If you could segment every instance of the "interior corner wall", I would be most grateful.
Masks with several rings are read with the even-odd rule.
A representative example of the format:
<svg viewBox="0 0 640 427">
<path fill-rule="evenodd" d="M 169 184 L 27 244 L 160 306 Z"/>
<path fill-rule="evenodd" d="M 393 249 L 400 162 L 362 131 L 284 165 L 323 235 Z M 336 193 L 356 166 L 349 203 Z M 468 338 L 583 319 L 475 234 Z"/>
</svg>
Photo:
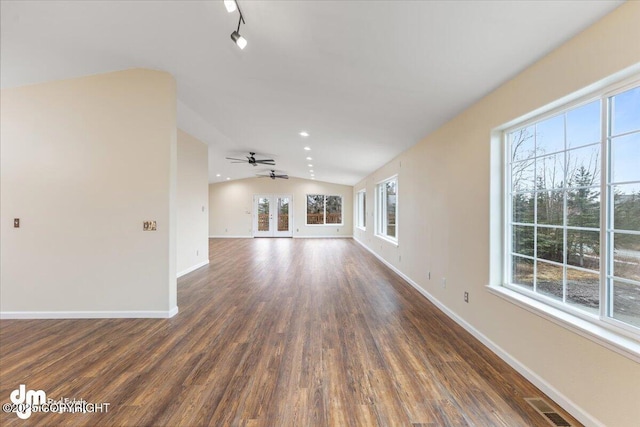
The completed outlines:
<svg viewBox="0 0 640 427">
<path fill-rule="evenodd" d="M 1 197 L 0 314 L 6 318 L 54 317 L 168 317 L 176 312 L 175 206 L 176 136 L 176 85 L 172 76 L 164 72 L 135 69 L 1 90 Z M 157 221 L 157 231 L 143 231 L 143 221 Z M 14 218 L 20 218 L 20 228 L 14 228 Z"/>
<path fill-rule="evenodd" d="M 178 145 L 177 162 L 177 276 L 179 277 L 209 263 L 208 252 L 208 149 L 207 145 L 182 130 L 178 129 L 177 139 Z"/>
<path fill-rule="evenodd" d="M 253 227 L 253 195 L 264 195 L 291 194 L 293 198 L 293 238 L 302 238 L 351 237 L 353 230 L 353 187 L 345 185 L 335 184 L 292 177 L 288 180 L 280 179 L 253 178 L 210 184 L 209 189 L 209 204 L 210 208 L 209 227 L 209 237 L 252 237 Z M 343 197 L 343 225 L 306 225 L 306 194 L 338 195 Z"/>
<path fill-rule="evenodd" d="M 490 262 L 491 136 L 494 129 L 640 63 L 640 2 L 627 2 L 484 98 L 401 155 L 354 186 L 354 196 L 360 189 L 367 189 L 367 224 L 373 224 L 373 195 L 376 182 L 397 173 L 399 206 L 398 219 L 399 247 L 374 236 L 373 227 L 367 226 L 366 230 L 354 229 L 354 237 L 438 302 L 453 318 L 475 330 L 476 336 L 483 336 L 514 361 L 575 416 L 587 425 L 636 426 L 640 417 L 640 364 L 486 291 L 490 276 Z M 464 291 L 470 292 L 470 303 L 463 302 Z"/>
</svg>

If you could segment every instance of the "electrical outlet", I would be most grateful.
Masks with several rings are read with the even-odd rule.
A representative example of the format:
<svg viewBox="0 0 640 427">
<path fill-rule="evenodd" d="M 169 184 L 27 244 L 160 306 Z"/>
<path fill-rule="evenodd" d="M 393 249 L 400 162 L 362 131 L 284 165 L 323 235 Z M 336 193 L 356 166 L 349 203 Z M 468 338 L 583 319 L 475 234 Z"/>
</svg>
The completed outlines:
<svg viewBox="0 0 640 427">
<path fill-rule="evenodd" d="M 464 301 L 465 303 L 469 303 L 469 294 L 468 292 L 464 292 Z"/>
<path fill-rule="evenodd" d="M 14 218 L 14 228 L 19 228 L 20 226 L 20 219 L 18 218 Z"/>
<path fill-rule="evenodd" d="M 401 262 L 401 255 L 399 255 L 399 262 Z"/>
<path fill-rule="evenodd" d="M 199 250 L 196 250 L 196 256 L 199 256 Z"/>
<path fill-rule="evenodd" d="M 446 278 L 443 277 L 441 280 L 441 282 L 442 288 L 446 288 Z"/>
<path fill-rule="evenodd" d="M 428 280 L 431 280 L 431 274 L 432 273 L 428 272 Z"/>
<path fill-rule="evenodd" d="M 229 229 L 225 228 L 225 232 L 228 232 L 228 230 Z"/>
</svg>

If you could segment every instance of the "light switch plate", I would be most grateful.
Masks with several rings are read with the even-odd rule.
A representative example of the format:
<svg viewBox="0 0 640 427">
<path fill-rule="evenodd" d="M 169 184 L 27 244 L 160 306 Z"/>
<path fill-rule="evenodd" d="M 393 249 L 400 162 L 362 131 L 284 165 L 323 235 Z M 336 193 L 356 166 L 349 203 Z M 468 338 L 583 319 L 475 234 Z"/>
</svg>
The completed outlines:
<svg viewBox="0 0 640 427">
<path fill-rule="evenodd" d="M 20 226 L 20 219 L 18 218 L 14 218 L 14 228 L 19 228 Z"/>
<path fill-rule="evenodd" d="M 143 231 L 156 231 L 157 229 L 156 221 L 144 221 L 143 224 Z"/>
</svg>

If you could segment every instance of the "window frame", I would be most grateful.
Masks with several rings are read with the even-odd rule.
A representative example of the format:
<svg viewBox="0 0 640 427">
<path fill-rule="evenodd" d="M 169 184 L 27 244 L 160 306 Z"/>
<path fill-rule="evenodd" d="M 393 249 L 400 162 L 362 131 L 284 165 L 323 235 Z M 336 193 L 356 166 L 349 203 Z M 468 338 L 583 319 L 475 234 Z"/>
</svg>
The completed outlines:
<svg viewBox="0 0 640 427">
<path fill-rule="evenodd" d="M 317 193 L 313 194 L 308 192 L 305 196 L 305 226 L 344 226 L 344 196 L 336 194 L 323 194 Z M 308 224 L 308 196 L 323 196 L 323 223 L 313 224 Z M 340 215 L 341 223 L 327 223 L 327 197 L 340 197 L 340 209 L 341 207 Z"/>
<path fill-rule="evenodd" d="M 500 231 L 502 235 L 500 262 L 502 266 L 500 283 L 488 286 L 491 291 L 537 314 L 541 314 L 545 317 L 551 316 L 553 321 L 573 329 L 579 329 L 581 334 L 597 340 L 604 340 L 618 349 L 623 348 L 628 356 L 630 348 L 632 358 L 639 358 L 640 328 L 609 316 L 614 297 L 609 295 L 609 278 L 616 277 L 612 274 L 613 254 L 613 244 L 608 235 L 616 230 L 610 223 L 614 209 L 613 192 L 609 188 L 619 183 L 611 183 L 611 139 L 620 135 L 610 135 L 611 119 L 611 97 L 640 86 L 640 74 L 605 86 L 584 96 L 565 102 L 559 101 L 551 108 L 543 112 L 537 111 L 530 114 L 527 118 L 513 122 L 499 129 L 501 184 L 500 198 L 502 207 Z M 510 145 L 508 139 L 510 133 L 524 128 L 586 105 L 597 100 L 600 104 L 600 140 L 574 149 L 596 146 L 600 148 L 600 166 L 599 205 L 600 210 L 599 229 L 600 265 L 599 270 L 599 307 L 597 313 L 591 313 L 525 288 L 511 283 L 512 265 L 512 228 L 514 222 L 512 216 L 512 177 Z M 567 222 L 560 226 L 554 226 L 565 230 L 563 243 L 566 239 Z M 568 264 L 565 252 L 563 263 L 566 270 Z M 563 215 L 566 216 L 567 204 L 565 199 Z M 571 150 L 565 144 L 563 154 Z M 538 258 L 535 253 L 531 258 L 535 263 Z M 537 228 L 537 218 L 531 224 Z M 537 204 L 534 187 L 534 203 Z M 629 344 L 626 338 L 634 340 Z M 567 191 L 566 184 L 563 191 Z"/>
<path fill-rule="evenodd" d="M 375 203 L 374 210 L 375 214 L 374 235 L 381 239 L 385 240 L 397 246 L 399 241 L 399 185 L 398 174 L 389 177 L 376 183 L 375 190 Z M 393 181 L 395 184 L 396 197 L 395 210 L 395 236 L 389 236 L 387 233 L 387 201 L 386 184 Z"/>
<path fill-rule="evenodd" d="M 361 230 L 366 231 L 366 189 L 362 189 L 356 192 L 356 227 Z"/>
</svg>

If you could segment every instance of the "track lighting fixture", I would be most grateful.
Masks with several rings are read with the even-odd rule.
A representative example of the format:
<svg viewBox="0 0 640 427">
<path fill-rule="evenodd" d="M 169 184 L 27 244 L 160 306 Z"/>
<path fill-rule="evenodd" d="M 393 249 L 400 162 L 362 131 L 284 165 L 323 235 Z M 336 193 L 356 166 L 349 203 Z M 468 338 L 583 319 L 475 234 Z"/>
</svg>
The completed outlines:
<svg viewBox="0 0 640 427">
<path fill-rule="evenodd" d="M 232 40 L 235 42 L 240 49 L 244 49 L 245 48 L 247 44 L 247 40 L 243 37 L 240 35 L 238 31 L 234 31 L 231 35 Z"/>
<path fill-rule="evenodd" d="M 235 0 L 224 0 L 224 4 L 228 12 L 230 13 L 234 12 L 237 8 Z"/>
<path fill-rule="evenodd" d="M 240 49 L 244 49 L 247 45 L 247 41 L 239 32 L 241 24 L 246 24 L 242 13 L 236 0 L 224 0 L 225 7 L 226 7 L 228 12 L 231 13 L 237 9 L 239 14 L 239 18 L 237 30 L 231 33 L 231 38 L 236 44 Z"/>
</svg>

